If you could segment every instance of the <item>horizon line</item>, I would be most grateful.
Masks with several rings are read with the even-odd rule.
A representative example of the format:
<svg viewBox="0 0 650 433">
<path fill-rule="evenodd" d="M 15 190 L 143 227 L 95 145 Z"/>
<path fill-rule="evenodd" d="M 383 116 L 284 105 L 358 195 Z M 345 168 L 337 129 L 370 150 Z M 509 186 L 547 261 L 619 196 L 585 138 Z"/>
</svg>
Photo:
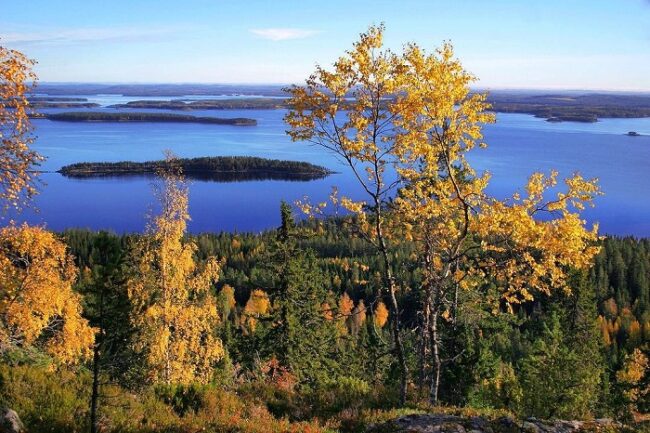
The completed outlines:
<svg viewBox="0 0 650 433">
<path fill-rule="evenodd" d="M 275 82 L 196 82 L 188 81 L 166 82 L 124 81 L 37 81 L 36 85 L 42 84 L 47 85 L 142 85 L 168 85 L 177 86 L 188 85 L 221 86 L 263 86 L 284 87 L 302 84 Z M 487 91 L 491 90 L 506 91 L 553 91 L 576 92 L 606 92 L 629 93 L 650 93 L 650 89 L 620 88 L 583 88 L 556 86 L 535 86 L 531 87 L 519 86 L 469 86 L 473 90 L 483 90 Z"/>
</svg>

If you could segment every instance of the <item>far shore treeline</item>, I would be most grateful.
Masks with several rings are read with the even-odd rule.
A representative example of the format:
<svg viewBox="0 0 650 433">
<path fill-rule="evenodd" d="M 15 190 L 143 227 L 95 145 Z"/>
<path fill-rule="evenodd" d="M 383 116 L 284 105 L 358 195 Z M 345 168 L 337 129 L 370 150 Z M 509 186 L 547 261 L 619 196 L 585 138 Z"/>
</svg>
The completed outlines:
<svg viewBox="0 0 650 433">
<path fill-rule="evenodd" d="M 650 95 L 626 93 L 596 93 L 574 92 L 544 93 L 540 91 L 498 91 L 489 91 L 488 100 L 495 112 L 529 114 L 552 121 L 594 122 L 601 118 L 631 118 L 650 117 Z M 149 100 L 136 100 L 108 106 L 117 109 L 157 109 L 186 111 L 195 110 L 210 110 L 287 109 L 287 95 L 283 88 L 276 86 L 257 87 L 253 86 L 222 86 L 215 88 L 209 85 L 171 85 L 160 88 L 137 85 L 126 85 L 115 88 L 98 86 L 98 93 L 108 93 L 120 91 L 135 98 L 139 96 L 152 96 L 169 97 L 173 99 Z M 33 108 L 97 108 L 100 104 L 88 102 L 87 98 L 75 98 L 56 96 L 63 88 L 71 93 L 84 95 L 88 88 L 71 85 L 44 85 L 41 90 L 52 96 L 30 96 Z M 192 100 L 192 96 L 208 96 L 217 94 L 217 90 L 232 95 L 239 94 L 247 97 Z M 187 96 L 187 100 L 173 96 Z"/>
<path fill-rule="evenodd" d="M 126 112 L 89 111 L 87 112 L 42 113 L 35 113 L 31 116 L 38 118 L 44 118 L 54 121 L 81 122 L 156 122 L 179 123 L 196 123 L 226 125 L 241 126 L 253 126 L 257 124 L 256 119 L 242 118 L 222 118 L 168 113 Z"/>
<path fill-rule="evenodd" d="M 650 96 L 636 95 L 611 95 L 597 94 L 575 95 L 532 95 L 528 93 L 514 93 L 492 92 L 488 98 L 495 112 L 530 114 L 551 121 L 595 122 L 600 118 L 629 118 L 650 117 Z M 113 108 L 165 109 L 182 110 L 194 110 L 255 109 L 268 109 L 289 108 L 285 100 L 278 98 L 248 98 L 244 99 L 232 99 L 189 101 L 177 100 L 139 100 L 126 103 L 113 105 Z"/>
</svg>

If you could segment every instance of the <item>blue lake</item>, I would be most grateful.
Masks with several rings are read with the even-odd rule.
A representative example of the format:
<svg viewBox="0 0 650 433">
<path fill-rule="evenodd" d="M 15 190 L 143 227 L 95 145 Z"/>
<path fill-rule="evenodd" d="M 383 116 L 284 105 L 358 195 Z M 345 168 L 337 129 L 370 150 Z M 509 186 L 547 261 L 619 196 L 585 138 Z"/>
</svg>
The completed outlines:
<svg viewBox="0 0 650 433">
<path fill-rule="evenodd" d="M 41 168 L 44 184 L 34 203 L 39 212 L 28 210 L 19 215 L 10 215 L 6 218 L 42 224 L 55 231 L 73 227 L 112 230 L 118 232 L 142 231 L 154 202 L 150 178 L 69 179 L 52 172 L 67 164 L 84 161 L 161 160 L 163 149 L 170 149 L 181 157 L 228 155 L 248 155 L 279 159 L 302 160 L 325 166 L 339 172 L 324 179 L 306 182 L 282 181 L 255 181 L 224 183 L 194 181 L 190 188 L 190 231 L 259 231 L 279 225 L 279 200 L 292 202 L 305 196 L 316 202 L 325 200 L 335 184 L 343 195 L 359 197 L 360 191 L 353 178 L 337 160 L 323 149 L 303 143 L 294 143 L 286 136 L 282 110 L 211 110 L 188 112 L 198 116 L 257 118 L 258 126 L 247 127 L 201 124 L 147 123 L 68 123 L 38 119 L 33 121 L 37 138 L 33 147 L 48 158 Z M 509 195 L 521 188 L 530 172 L 557 168 L 563 176 L 579 171 L 586 177 L 598 177 L 605 195 L 597 199 L 595 208 L 585 211 L 588 222 L 600 222 L 601 233 L 650 237 L 650 119 L 605 119 L 593 124 L 571 123 L 550 123 L 525 114 L 499 114 L 497 124 L 485 127 L 485 139 L 489 149 L 472 151 L 470 159 L 478 170 L 488 170 L 493 174 L 489 191 L 499 196 Z M 123 97 L 100 95 L 96 99 L 103 104 L 125 102 Z M 626 131 L 636 131 L 645 136 L 628 137 Z"/>
</svg>

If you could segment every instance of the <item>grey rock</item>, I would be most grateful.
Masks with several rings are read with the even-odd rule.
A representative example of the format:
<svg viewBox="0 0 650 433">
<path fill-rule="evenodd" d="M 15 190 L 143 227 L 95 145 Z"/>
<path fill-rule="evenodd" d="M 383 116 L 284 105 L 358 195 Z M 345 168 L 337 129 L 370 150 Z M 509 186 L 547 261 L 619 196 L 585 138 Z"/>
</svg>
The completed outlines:
<svg viewBox="0 0 650 433">
<path fill-rule="evenodd" d="M 482 417 L 463 417 L 450 415 L 432 414 L 415 414 L 397 418 L 387 423 L 370 426 L 367 432 L 372 433 L 574 433 L 599 431 L 604 427 L 615 430 L 623 426 L 609 419 L 600 419 L 592 421 L 571 421 L 561 420 L 551 421 L 532 418 L 519 422 L 509 417 L 504 417 L 492 420 Z"/>
<path fill-rule="evenodd" d="M 18 415 L 14 410 L 7 408 L 0 408 L 0 433 L 22 433 L 26 431 L 25 428 Z"/>
</svg>

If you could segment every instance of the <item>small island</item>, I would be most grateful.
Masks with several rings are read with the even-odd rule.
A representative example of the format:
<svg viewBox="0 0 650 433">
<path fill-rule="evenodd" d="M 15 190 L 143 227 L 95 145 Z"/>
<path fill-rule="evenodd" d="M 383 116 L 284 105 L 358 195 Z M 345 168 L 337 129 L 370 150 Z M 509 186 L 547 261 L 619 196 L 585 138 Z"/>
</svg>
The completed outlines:
<svg viewBox="0 0 650 433">
<path fill-rule="evenodd" d="M 641 136 L 642 135 L 635 131 L 629 131 L 626 135 L 630 136 L 635 137 Z"/>
<path fill-rule="evenodd" d="M 201 117 L 189 115 L 166 113 L 132 112 L 134 113 L 96 111 L 98 112 L 72 112 L 41 114 L 39 117 L 54 121 L 81 122 L 145 122 L 168 123 L 197 123 L 241 126 L 253 126 L 257 124 L 256 119 L 244 118 L 231 118 Z"/>
<path fill-rule="evenodd" d="M 45 102 L 30 102 L 30 107 L 34 109 L 49 109 L 56 108 L 75 109 L 79 109 L 96 108 L 100 107 L 100 104 L 87 102 Z"/>
<path fill-rule="evenodd" d="M 30 103 L 47 102 L 75 102 L 79 103 L 88 102 L 88 98 L 78 97 L 73 97 L 51 96 L 28 96 L 27 98 Z"/>
<path fill-rule="evenodd" d="M 183 158 L 175 160 L 184 175 L 189 179 L 223 182 L 254 180 L 286 180 L 307 181 L 323 178 L 334 173 L 327 168 L 306 162 L 268 159 L 264 158 L 244 156 L 220 156 L 216 157 Z M 81 178 L 140 176 L 152 176 L 167 166 L 168 162 L 163 160 L 158 161 L 136 162 L 129 161 L 115 162 L 85 162 L 68 165 L 57 171 L 66 177 Z"/>
<path fill-rule="evenodd" d="M 590 123 L 594 123 L 598 121 L 598 117 L 593 114 L 586 113 L 582 114 L 562 114 L 549 116 L 545 115 L 535 115 L 535 117 L 542 118 L 547 117 L 546 121 L 555 123 L 560 122 L 566 121 L 573 122 Z"/>
<path fill-rule="evenodd" d="M 63 108 L 73 108 L 77 109 L 82 108 L 95 108 L 100 107 L 100 104 L 89 102 L 87 98 L 71 97 L 60 97 L 38 96 L 32 96 L 28 98 L 30 107 L 36 109 Z"/>
</svg>

